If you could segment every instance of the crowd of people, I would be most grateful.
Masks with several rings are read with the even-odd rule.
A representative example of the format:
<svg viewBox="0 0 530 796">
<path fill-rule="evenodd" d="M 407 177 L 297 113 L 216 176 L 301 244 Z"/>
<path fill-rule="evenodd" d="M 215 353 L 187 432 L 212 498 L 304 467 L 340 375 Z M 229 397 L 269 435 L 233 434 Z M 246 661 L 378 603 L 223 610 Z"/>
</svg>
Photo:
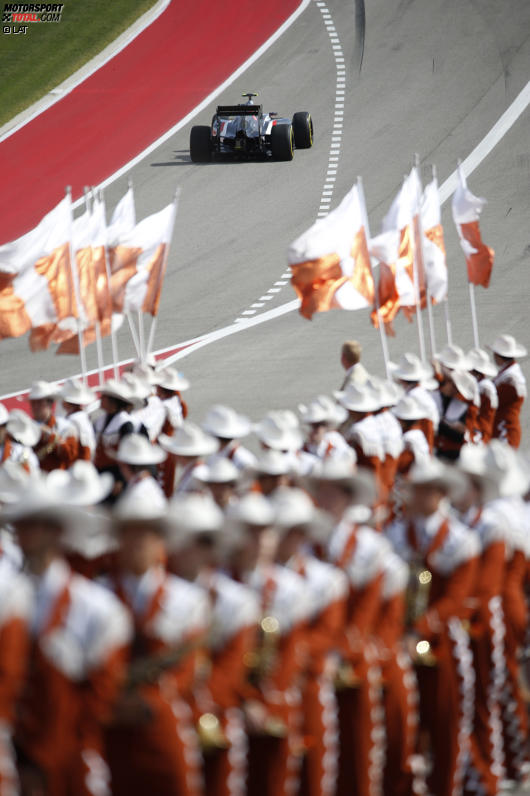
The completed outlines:
<svg viewBox="0 0 530 796">
<path fill-rule="evenodd" d="M 494 794 L 524 782 L 529 758 L 525 659 L 530 567 L 530 464 L 521 453 L 521 409 L 527 391 L 519 361 L 528 352 L 510 335 L 500 335 L 488 351 L 447 345 L 429 365 L 407 352 L 392 367 L 392 379 L 381 379 L 364 366 L 357 341 L 346 342 L 340 351 L 345 380 L 334 395 L 320 395 L 292 410 L 272 411 L 256 423 L 228 406 L 213 404 L 203 418 L 195 418 L 189 381 L 174 368 L 140 362 L 96 392 L 78 380 L 33 383 L 28 398 L 30 411 L 0 409 L 0 796 L 146 796 L 385 796 Z"/>
</svg>

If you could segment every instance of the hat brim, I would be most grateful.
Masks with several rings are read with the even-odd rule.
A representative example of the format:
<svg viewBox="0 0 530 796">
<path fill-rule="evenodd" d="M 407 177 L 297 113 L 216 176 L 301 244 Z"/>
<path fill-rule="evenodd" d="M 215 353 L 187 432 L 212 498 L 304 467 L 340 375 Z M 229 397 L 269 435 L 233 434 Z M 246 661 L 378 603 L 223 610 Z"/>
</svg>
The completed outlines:
<svg viewBox="0 0 530 796">
<path fill-rule="evenodd" d="M 219 448 L 219 446 L 216 440 L 212 440 L 210 444 L 199 448 L 191 446 L 181 445 L 182 446 L 175 445 L 173 438 L 165 434 L 161 434 L 158 439 L 158 443 L 166 452 L 177 456 L 190 457 L 202 457 L 209 456 L 217 452 Z"/>
<path fill-rule="evenodd" d="M 97 481 L 90 484 L 90 488 L 81 494 L 77 494 L 71 490 L 68 485 L 68 471 L 62 470 L 52 470 L 47 477 L 47 483 L 56 495 L 60 495 L 61 491 L 64 493 L 64 501 L 68 504 L 78 506 L 89 506 L 96 505 L 104 500 L 108 497 L 112 490 L 114 485 L 114 478 L 111 473 L 105 472 L 100 474 Z"/>
<path fill-rule="evenodd" d="M 222 426 L 204 422 L 202 425 L 202 429 L 206 432 L 217 438 L 224 439 L 239 439 L 247 436 L 251 433 L 252 427 L 250 423 L 234 423 L 231 425 Z"/>
</svg>

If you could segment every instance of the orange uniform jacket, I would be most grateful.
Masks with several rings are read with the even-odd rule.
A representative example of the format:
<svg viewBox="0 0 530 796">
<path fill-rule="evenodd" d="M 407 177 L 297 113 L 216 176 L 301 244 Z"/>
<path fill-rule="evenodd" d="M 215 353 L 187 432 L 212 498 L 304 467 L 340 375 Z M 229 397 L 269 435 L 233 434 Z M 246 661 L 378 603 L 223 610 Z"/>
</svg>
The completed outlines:
<svg viewBox="0 0 530 796">
<path fill-rule="evenodd" d="M 52 433 L 44 439 L 38 442 L 33 449 L 39 461 L 41 470 L 49 472 L 55 469 L 68 469 L 77 458 L 78 450 L 78 440 L 74 429 L 64 421 L 59 424 L 56 418 L 52 416 L 47 425 L 51 429 Z"/>
<path fill-rule="evenodd" d="M 55 559 L 36 584 L 34 615 L 32 625 L 33 643 L 29 678 L 22 698 L 15 735 L 17 746 L 22 752 L 22 761 L 38 771 L 46 787 L 46 796 L 62 796 L 67 793 L 92 794 L 93 777 L 108 779 L 108 773 L 102 756 L 103 748 L 102 737 L 103 725 L 109 720 L 113 705 L 124 671 L 124 651 L 130 636 L 130 626 L 126 615 L 117 600 L 103 588 L 72 572 L 63 560 Z"/>
<path fill-rule="evenodd" d="M 513 447 L 518 448 L 521 440 L 520 414 L 522 405 L 526 397 L 526 382 L 519 364 L 511 363 L 501 369 L 494 380 L 498 395 L 498 407 L 496 412 L 493 433 L 493 437 L 498 438 L 505 441 Z"/>
</svg>

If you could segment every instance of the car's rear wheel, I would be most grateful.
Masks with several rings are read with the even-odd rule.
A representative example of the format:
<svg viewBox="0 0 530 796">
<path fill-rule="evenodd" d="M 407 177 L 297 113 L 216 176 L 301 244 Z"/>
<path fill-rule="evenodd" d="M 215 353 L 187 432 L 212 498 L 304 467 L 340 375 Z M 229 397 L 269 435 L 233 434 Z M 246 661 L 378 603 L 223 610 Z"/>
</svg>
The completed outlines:
<svg viewBox="0 0 530 796">
<path fill-rule="evenodd" d="M 295 145 L 297 149 L 311 148 L 313 144 L 313 122 L 309 112 L 298 112 L 293 115 L 292 123 L 294 134 Z"/>
<path fill-rule="evenodd" d="M 190 134 L 190 152 L 191 160 L 196 163 L 205 163 L 211 161 L 212 155 L 210 128 L 209 126 L 192 126 Z"/>
<path fill-rule="evenodd" d="M 271 149 L 273 157 L 277 160 L 288 161 L 293 159 L 294 145 L 294 137 L 292 125 L 288 124 L 276 124 L 271 131 Z"/>
</svg>

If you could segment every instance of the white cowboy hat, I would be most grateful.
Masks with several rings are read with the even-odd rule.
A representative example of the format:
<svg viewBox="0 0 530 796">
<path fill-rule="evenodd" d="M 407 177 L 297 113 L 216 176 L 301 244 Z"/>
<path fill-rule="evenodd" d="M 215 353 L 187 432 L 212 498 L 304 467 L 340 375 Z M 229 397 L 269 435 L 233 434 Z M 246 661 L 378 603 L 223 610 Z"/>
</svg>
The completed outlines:
<svg viewBox="0 0 530 796">
<path fill-rule="evenodd" d="M 93 560 L 108 553 L 114 552 L 119 547 L 117 535 L 111 531 L 110 516 L 101 510 L 86 509 L 76 519 L 75 523 L 68 522 L 64 530 L 61 540 L 61 546 L 69 553 L 77 554 L 88 560 Z"/>
<path fill-rule="evenodd" d="M 425 379 L 431 379 L 433 372 L 431 366 L 421 362 L 418 356 L 412 353 L 404 353 L 400 358 L 398 363 L 390 363 L 390 366 L 393 378 L 399 379 L 405 381 L 421 382 Z"/>
<path fill-rule="evenodd" d="M 453 370 L 451 373 L 451 378 L 459 395 L 466 401 L 471 401 L 477 405 L 480 405 L 479 389 L 477 380 L 469 372 L 461 370 Z"/>
<path fill-rule="evenodd" d="M 227 516 L 231 521 L 243 525 L 267 527 L 274 523 L 275 513 L 271 501 L 259 493 L 250 492 L 245 495 L 235 504 L 228 509 Z"/>
<path fill-rule="evenodd" d="M 41 429 L 38 423 L 28 416 L 26 412 L 17 409 L 10 412 L 6 428 L 9 435 L 14 440 L 27 447 L 32 447 L 37 444 L 41 436 Z"/>
<path fill-rule="evenodd" d="M 360 386 L 354 383 L 349 383 L 344 392 L 338 394 L 339 403 L 346 409 L 350 411 L 361 412 L 370 412 L 378 410 L 381 406 L 380 398 L 373 386 L 367 382 Z"/>
<path fill-rule="evenodd" d="M 422 419 L 427 417 L 427 414 L 415 397 L 407 394 L 401 398 L 396 406 L 392 410 L 393 414 L 399 419 L 412 421 Z"/>
<path fill-rule="evenodd" d="M 469 363 L 466 355 L 463 349 L 457 345 L 453 344 L 448 344 L 439 352 L 435 354 L 435 358 L 440 364 L 449 369 L 468 370 L 469 368 Z"/>
<path fill-rule="evenodd" d="M 260 475 L 266 475 L 277 476 L 291 474 L 293 469 L 292 464 L 292 460 L 289 455 L 281 451 L 270 448 L 262 451 L 258 457 L 256 463 L 252 469 L 255 474 Z"/>
<path fill-rule="evenodd" d="M 501 473 L 497 468 L 492 466 L 492 461 L 487 457 L 488 451 L 486 446 L 482 444 L 475 444 L 467 443 L 460 448 L 459 458 L 456 465 L 458 470 L 478 483 L 481 489 L 483 502 L 488 502 L 498 497 L 501 477 Z"/>
<path fill-rule="evenodd" d="M 299 404 L 298 409 L 302 422 L 308 424 L 325 423 L 331 426 L 338 426 L 346 419 L 347 415 L 343 407 L 339 406 L 332 398 L 324 395 L 319 395 L 307 405 Z"/>
<path fill-rule="evenodd" d="M 61 388 L 59 395 L 62 401 L 76 405 L 83 406 L 88 405 L 96 401 L 97 397 L 94 391 L 84 384 L 78 379 L 68 379 Z"/>
<path fill-rule="evenodd" d="M 326 482 L 335 484 L 348 491 L 352 498 L 353 502 L 367 506 L 371 506 L 375 503 L 377 496 L 377 487 L 375 479 L 372 473 L 366 469 L 362 468 L 357 469 L 352 463 L 345 459 L 333 457 L 319 463 L 307 481 L 310 488 L 314 489 L 319 483 Z"/>
<path fill-rule="evenodd" d="M 498 371 L 497 366 L 493 363 L 484 349 L 474 348 L 468 352 L 467 357 L 469 364 L 469 369 L 476 371 L 486 376 L 494 377 Z"/>
<path fill-rule="evenodd" d="M 175 455 L 186 457 L 203 457 L 213 455 L 219 448 L 219 443 L 215 437 L 206 434 L 201 428 L 190 422 L 184 422 L 175 432 L 173 436 L 161 434 L 158 441 L 161 447 L 166 451 Z"/>
<path fill-rule="evenodd" d="M 210 495 L 192 493 L 174 496 L 169 502 L 167 518 L 169 531 L 167 540 L 168 552 L 174 552 L 184 546 L 194 535 L 206 533 L 220 537 L 224 521 L 224 514 Z"/>
<path fill-rule="evenodd" d="M 149 382 L 135 374 L 131 372 L 128 372 L 123 374 L 121 381 L 129 389 L 130 395 L 129 402 L 138 407 L 142 407 L 149 396 L 152 395 L 152 388 Z"/>
<path fill-rule="evenodd" d="M 239 478 L 240 472 L 233 462 L 225 456 L 214 456 L 205 463 L 197 466 L 193 472 L 193 477 L 204 483 L 227 483 L 236 482 Z"/>
<path fill-rule="evenodd" d="M 271 497 L 271 502 L 275 515 L 274 523 L 277 527 L 284 528 L 290 528 L 311 523 L 315 519 L 316 510 L 312 501 L 306 492 L 298 488 L 284 487 L 277 488 Z"/>
<path fill-rule="evenodd" d="M 487 347 L 494 352 L 504 357 L 514 359 L 526 357 L 528 353 L 527 349 L 511 335 L 507 334 L 502 334 L 496 338 L 492 344 Z"/>
<path fill-rule="evenodd" d="M 452 492 L 461 489 L 461 479 L 456 468 L 446 465 L 439 460 L 433 457 L 426 457 L 419 463 L 415 463 L 409 471 L 407 479 L 408 484 L 412 486 L 438 486 L 448 492 Z"/>
<path fill-rule="evenodd" d="M 202 425 L 203 430 L 212 435 L 218 438 L 225 439 L 238 439 L 247 436 L 251 430 L 251 425 L 250 421 L 246 416 L 238 414 L 234 409 L 223 405 L 214 405 L 208 411 Z"/>
<path fill-rule="evenodd" d="M 183 374 L 175 369 L 168 366 L 158 371 L 155 371 L 154 378 L 154 383 L 159 386 L 169 391 L 180 392 L 189 389 L 190 385 L 189 380 L 185 378 Z"/>
<path fill-rule="evenodd" d="M 68 521 L 76 521 L 82 511 L 79 507 L 66 504 L 53 493 L 48 486 L 47 477 L 40 473 L 38 474 L 30 475 L 21 492 L 13 503 L 6 503 L 2 510 L 2 517 L 5 521 L 15 523 L 22 520 L 34 517 L 46 518 L 63 525 Z"/>
<path fill-rule="evenodd" d="M 156 384 L 156 375 L 153 367 L 146 363 L 135 362 L 132 368 L 129 372 L 143 381 L 151 385 Z"/>
<path fill-rule="evenodd" d="M 117 501 L 112 514 L 112 518 L 117 525 L 124 524 L 143 523 L 161 526 L 165 529 L 167 520 L 168 503 L 162 492 L 154 493 L 149 501 L 144 500 L 142 495 L 134 490 L 131 492 L 127 492 Z"/>
<path fill-rule="evenodd" d="M 4 405 L 0 403 L 0 425 L 4 425 L 8 422 L 9 414 L 8 410 L 7 409 Z"/>
<path fill-rule="evenodd" d="M 404 394 L 404 390 L 403 387 L 392 381 L 388 380 L 382 380 L 380 387 L 380 395 L 381 405 L 384 407 L 391 407 L 396 406 L 399 401 Z"/>
<path fill-rule="evenodd" d="M 497 474 L 499 481 L 499 493 L 501 497 L 524 496 L 530 487 L 530 470 L 528 465 L 520 454 L 512 447 L 498 439 L 492 439 L 488 445 L 485 460 L 485 465 L 493 474 Z"/>
<path fill-rule="evenodd" d="M 57 499 L 67 504 L 82 506 L 90 506 L 99 503 L 109 495 L 113 487 L 114 479 L 110 473 L 99 474 L 94 465 L 88 461 L 78 460 L 67 470 L 52 470 L 47 477 L 47 484 L 51 491 Z"/>
<path fill-rule="evenodd" d="M 55 400 L 60 393 L 60 389 L 57 384 L 48 382 L 43 380 L 37 380 L 32 383 L 28 396 L 28 400 L 51 399 Z"/>
<path fill-rule="evenodd" d="M 121 401 L 125 403 L 130 403 L 132 398 L 129 386 L 122 380 L 119 381 L 113 378 L 111 378 L 105 382 L 103 386 L 100 389 L 101 396 L 107 396 Z"/>
<path fill-rule="evenodd" d="M 118 451 L 114 454 L 114 458 L 119 462 L 134 465 L 147 465 L 158 464 L 165 460 L 167 456 L 166 452 L 157 445 L 151 443 L 148 438 L 140 434 L 132 433 L 123 437 L 119 444 Z"/>
<path fill-rule="evenodd" d="M 28 488 L 31 477 L 21 464 L 11 459 L 7 459 L 0 467 L 0 502 L 7 503 L 13 503 L 21 500 L 24 493 Z"/>
<path fill-rule="evenodd" d="M 286 410 L 270 411 L 259 423 L 254 426 L 254 431 L 259 440 L 268 447 L 281 451 L 297 451 L 303 446 L 303 436 L 299 426 L 298 420 L 293 412 Z"/>
</svg>

